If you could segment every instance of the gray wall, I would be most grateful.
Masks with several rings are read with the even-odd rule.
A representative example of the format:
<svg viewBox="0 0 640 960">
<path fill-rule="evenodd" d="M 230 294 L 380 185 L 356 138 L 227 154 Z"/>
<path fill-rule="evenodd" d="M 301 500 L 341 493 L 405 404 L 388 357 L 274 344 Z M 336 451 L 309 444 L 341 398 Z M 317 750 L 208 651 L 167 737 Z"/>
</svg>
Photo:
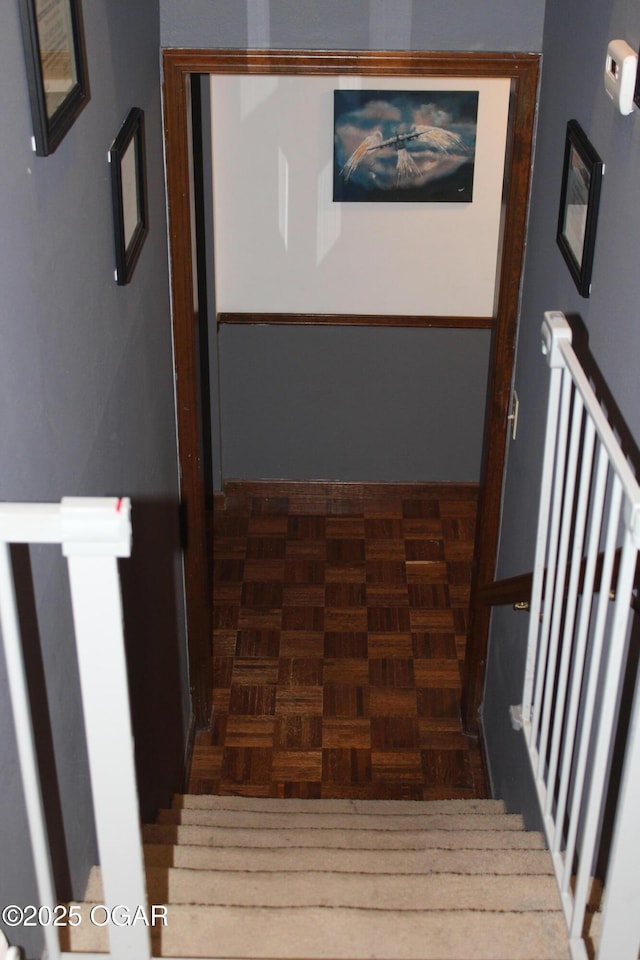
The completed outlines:
<svg viewBox="0 0 640 960">
<path fill-rule="evenodd" d="M 261 326 L 222 326 L 220 331 L 221 417 L 223 428 L 223 466 L 226 477 L 288 478 L 388 482 L 410 479 L 476 481 L 480 462 L 490 340 L 488 330 L 419 329 Z"/>
<path fill-rule="evenodd" d="M 90 0 L 84 9 L 91 100 L 53 156 L 39 159 L 30 149 L 32 130 L 17 3 L 13 0 L 0 11 L 0 210 L 0 500 L 56 501 L 64 495 L 130 495 L 133 500 L 134 553 L 122 566 L 129 661 L 143 810 L 148 813 L 180 785 L 189 713 L 178 536 L 177 481 L 159 78 L 159 20 L 157 0 Z M 56 839 L 66 838 L 68 855 L 55 856 L 61 896 L 80 895 L 95 853 L 67 588 L 57 547 L 33 549 L 39 628 L 27 617 L 26 653 L 38 708 L 37 732 L 46 771 L 46 801 Z M 130 285 L 120 288 L 115 285 L 111 200 L 107 149 L 129 109 L 137 104 L 146 114 L 150 231 Z M 0 904 L 36 902 L 3 659 L 0 653 Z M 23 555 L 19 556 L 20 592 L 27 606 L 30 598 Z M 35 953 L 37 940 L 18 929 L 6 933 Z M 53 744 L 55 767 L 47 757 Z"/>
<path fill-rule="evenodd" d="M 602 77 L 608 40 L 621 37 L 637 51 L 640 40 L 640 22 L 635 0 L 547 0 L 541 98 L 516 376 L 521 405 L 518 437 L 509 452 L 498 576 L 506 577 L 532 569 L 543 430 L 548 382 L 547 368 L 540 354 L 539 332 L 544 310 L 555 309 L 580 316 L 588 332 L 590 349 L 610 388 L 636 443 L 640 437 L 640 379 L 637 372 L 640 353 L 640 273 L 637 266 L 637 251 L 640 245 L 640 111 L 623 118 L 605 92 Z M 507 712 L 509 704 L 519 703 L 528 617 L 504 608 L 494 614 L 484 704 L 484 723 L 496 793 L 506 798 L 513 809 L 531 807 L 517 772 L 524 765 L 520 735 L 511 732 Z M 607 166 L 601 198 L 591 298 L 580 298 L 555 242 L 566 123 L 571 117 L 577 119 Z"/>
<path fill-rule="evenodd" d="M 480 338 L 474 332 L 459 350 L 460 337 L 453 352 L 441 356 L 442 331 L 388 331 L 388 338 L 375 329 L 336 328 L 329 335 L 308 326 L 297 331 L 254 328 L 233 334 L 224 331 L 211 342 L 212 369 L 220 368 L 222 449 L 217 451 L 217 409 L 213 410 L 215 464 L 221 464 L 223 478 L 254 478 L 427 481 L 479 480 L 486 351 L 480 348 L 469 384 L 453 406 L 445 404 L 427 374 L 437 355 L 450 390 L 461 367 L 470 370 L 468 361 Z M 446 4 L 432 0 L 324 0 L 179 0 L 160 0 L 162 46 L 372 49 L 540 51 L 545 0 L 485 0 L 481 3 L 459 0 Z M 393 404 L 389 405 L 389 390 L 371 377 L 371 367 L 383 344 L 390 361 L 388 372 L 395 384 Z M 407 401 L 393 428 L 392 453 L 386 458 L 380 454 L 380 426 L 386 429 L 403 393 Z M 420 352 L 426 376 L 416 390 L 416 349 Z M 313 432 L 321 441 L 313 451 L 308 433 L 311 411 L 313 415 Z M 347 363 L 356 341 L 364 363 Z M 300 356 L 304 357 L 307 388 L 301 380 Z M 433 411 L 442 413 L 441 429 L 435 429 Z M 260 370 L 253 359 L 264 349 Z M 213 479 L 219 489 L 220 472 Z M 298 406 L 291 411 L 293 396 Z M 250 369 L 250 386 L 245 378 Z"/>
<path fill-rule="evenodd" d="M 544 0 L 454 0 L 446 4 L 436 0 L 322 0 L 224 0 L 160 0 L 161 32 L 162 45 L 168 47 L 223 47 L 268 46 L 297 49 L 373 49 L 537 51 L 541 49 Z"/>
</svg>

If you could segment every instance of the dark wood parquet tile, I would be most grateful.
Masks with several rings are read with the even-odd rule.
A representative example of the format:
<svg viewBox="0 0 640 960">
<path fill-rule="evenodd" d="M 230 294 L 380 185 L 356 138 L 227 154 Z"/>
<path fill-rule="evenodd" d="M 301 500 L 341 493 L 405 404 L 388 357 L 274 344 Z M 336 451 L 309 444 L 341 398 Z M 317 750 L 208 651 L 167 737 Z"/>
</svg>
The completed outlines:
<svg viewBox="0 0 640 960">
<path fill-rule="evenodd" d="M 370 784 L 372 779 L 371 749 L 360 749 L 356 747 L 348 747 L 344 748 L 329 748 L 322 751 L 322 781 L 336 784 Z"/>
<path fill-rule="evenodd" d="M 473 486 L 426 489 L 389 485 L 380 496 L 367 485 L 351 485 L 348 495 L 331 485 L 273 484 L 260 497 L 252 486 L 237 483 L 225 499 L 218 498 L 214 518 L 213 724 L 197 734 L 189 785 L 190 791 L 262 797 L 424 799 L 484 796 L 487 791 L 478 747 L 463 735 L 460 722 L 461 666 L 465 650 L 477 493 Z"/>
<path fill-rule="evenodd" d="M 322 713 L 324 717 L 330 717 L 352 719 L 370 717 L 370 691 L 367 684 L 353 684 L 341 682 L 339 683 L 324 683 L 323 688 L 323 706 Z"/>
<path fill-rule="evenodd" d="M 235 716 L 231 715 L 226 718 L 225 729 L 218 734 L 218 739 L 227 747 L 256 747 L 271 748 L 278 733 L 279 724 L 273 716 Z"/>
<path fill-rule="evenodd" d="M 307 716 L 302 715 L 284 716 L 279 717 L 277 734 L 274 741 L 275 746 L 282 749 L 308 749 L 312 748 L 321 749 L 323 741 L 323 721 L 321 715 Z"/>
<path fill-rule="evenodd" d="M 276 694 L 276 685 L 256 685 L 232 683 L 229 693 L 228 708 L 228 713 L 243 716 L 254 716 L 271 715 L 275 714 Z"/>
<path fill-rule="evenodd" d="M 366 632 L 326 632 L 324 635 L 324 654 L 325 658 L 367 658 L 369 646 L 368 637 Z"/>
<path fill-rule="evenodd" d="M 411 634 L 374 633 L 372 632 L 368 634 L 368 654 L 370 659 L 383 658 L 404 658 L 411 657 L 413 648 Z"/>
<path fill-rule="evenodd" d="M 352 718 L 330 717 L 324 716 L 322 720 L 322 744 L 324 749 L 336 748 L 347 749 L 371 749 L 371 720 L 367 718 Z"/>
<path fill-rule="evenodd" d="M 312 715 L 323 716 L 323 686 L 298 686 L 284 687 L 278 687 L 276 698 L 276 713 L 281 716 L 305 716 Z"/>
<path fill-rule="evenodd" d="M 272 781 L 281 783 L 288 782 L 307 782 L 320 781 L 322 777 L 322 748 L 312 750 L 274 750 L 271 774 Z"/>
<path fill-rule="evenodd" d="M 371 718 L 371 740 L 373 748 L 379 751 L 414 748 L 418 748 L 422 745 L 420 741 L 420 732 L 417 717 L 407 716 L 379 716 Z"/>
</svg>

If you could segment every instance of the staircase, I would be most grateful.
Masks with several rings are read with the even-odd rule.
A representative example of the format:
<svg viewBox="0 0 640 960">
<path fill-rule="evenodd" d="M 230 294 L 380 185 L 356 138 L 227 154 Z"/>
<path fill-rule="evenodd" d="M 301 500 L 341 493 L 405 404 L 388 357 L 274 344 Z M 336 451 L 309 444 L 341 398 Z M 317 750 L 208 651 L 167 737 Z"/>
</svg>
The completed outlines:
<svg viewBox="0 0 640 960">
<path fill-rule="evenodd" d="M 476 800 L 435 802 L 247 799 L 237 797 L 181 796 L 143 831 L 149 904 L 167 904 L 167 925 L 156 924 L 151 931 L 154 956 L 248 958 L 429 960 L 567 960 L 569 956 L 567 934 L 551 862 L 540 835 L 524 831 L 521 817 L 506 814 L 500 801 Z M 63 950 L 107 951 L 107 930 L 87 921 L 92 904 L 103 902 L 100 869 L 93 869 L 82 908 L 85 922 L 63 931 L 68 938 Z"/>
<path fill-rule="evenodd" d="M 141 837 L 117 560 L 130 551 L 129 502 L 125 499 L 65 498 L 61 504 L 0 504 L 0 604 L 1 626 L 37 888 L 37 903 L 53 917 L 57 901 L 11 559 L 10 544 L 60 543 L 67 558 L 98 846 L 104 877 L 94 870 L 82 905 L 42 927 L 46 957 L 67 960 L 69 949 L 90 960 L 110 949 L 111 960 L 149 960 L 153 956 L 240 960 L 494 960 L 637 960 L 640 937 L 640 875 L 638 871 L 640 772 L 640 687 L 636 687 L 600 922 L 591 876 L 601 799 L 607 786 L 599 766 L 593 766 L 589 791 L 571 780 L 578 834 L 585 800 L 590 836 L 579 845 L 579 870 L 574 878 L 575 836 L 565 843 L 563 815 L 553 824 L 554 794 L 541 780 L 537 787 L 546 829 L 553 842 L 553 862 L 538 835 L 524 832 L 519 818 L 506 814 L 496 801 L 303 801 L 180 796 Z M 640 488 L 626 510 L 634 539 L 625 534 L 612 631 L 617 658 L 608 657 L 606 707 L 615 706 L 628 613 L 640 537 Z M 146 924 L 90 922 L 93 908 L 144 912 L 147 904 L 168 915 L 149 931 Z M 549 750 L 549 710 L 533 711 L 544 720 L 542 734 L 527 737 L 543 773 L 557 762 L 554 740 Z M 609 735 L 617 711 L 598 707 L 596 758 L 606 757 L 615 741 Z M 607 622 L 610 574 L 599 591 Z M 612 568 L 616 537 L 607 535 L 606 566 Z M 557 690 L 555 652 L 546 689 Z M 531 725 L 530 699 L 523 698 L 522 720 Z M 593 664 L 587 690 L 600 682 Z M 562 908 L 555 878 L 562 873 Z M 583 669 L 570 671 L 579 687 Z M 573 771 L 571 755 L 562 770 Z M 585 763 L 592 755 L 586 739 Z M 564 593 L 555 591 L 564 607 Z"/>
</svg>

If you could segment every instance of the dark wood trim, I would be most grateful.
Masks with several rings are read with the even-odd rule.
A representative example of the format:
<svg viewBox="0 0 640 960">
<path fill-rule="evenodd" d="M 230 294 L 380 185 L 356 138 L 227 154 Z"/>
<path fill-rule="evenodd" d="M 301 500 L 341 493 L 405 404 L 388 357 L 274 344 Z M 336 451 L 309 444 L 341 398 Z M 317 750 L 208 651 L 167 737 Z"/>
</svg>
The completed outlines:
<svg viewBox="0 0 640 960">
<path fill-rule="evenodd" d="M 463 680 L 462 714 L 464 730 L 473 735 L 479 735 L 479 713 L 483 695 L 491 609 L 477 600 L 478 586 L 493 581 L 497 562 L 510 399 L 525 243 L 533 147 L 534 126 L 539 76 L 539 60 L 538 56 L 521 59 L 518 73 L 512 74 L 511 112 L 505 165 L 507 170 L 501 236 L 501 263 L 497 293 L 496 317 L 490 371 L 484 453 L 470 605 L 469 630 Z"/>
<path fill-rule="evenodd" d="M 320 325 L 396 327 L 443 328 L 476 329 L 493 329 L 494 317 L 469 317 L 386 315 L 324 314 L 282 313 L 251 313 L 225 312 L 218 314 L 218 325 L 229 324 Z"/>
<path fill-rule="evenodd" d="M 195 746 L 196 730 L 196 721 L 195 716 L 192 711 L 190 719 L 185 748 L 183 767 L 182 792 L 187 794 L 193 754 Z"/>
<path fill-rule="evenodd" d="M 530 603 L 533 573 L 526 573 L 486 584 L 479 588 L 477 594 L 478 602 L 490 606 L 495 606 L 525 603 Z"/>
<path fill-rule="evenodd" d="M 539 54 L 479 52 L 329 51 L 194 49 L 164 49 L 163 54 L 166 154 L 180 461 L 186 538 L 185 565 L 192 689 L 198 726 L 207 721 L 211 701 L 209 609 L 208 548 L 206 541 L 206 502 L 200 449 L 197 344 L 194 327 L 187 137 L 187 82 L 191 73 L 245 74 L 434 76 L 449 77 L 494 77 L 511 79 L 512 88 L 504 215 L 492 355 L 474 571 L 469 647 L 462 707 L 466 728 L 472 735 L 478 731 L 478 711 L 482 696 L 490 609 L 476 601 L 477 584 L 493 580 L 497 554 L 508 411 L 523 260 L 539 61 Z"/>
<path fill-rule="evenodd" d="M 537 71 L 540 55 L 532 53 L 524 53 L 473 51 L 419 51 L 307 50 L 277 49 L 199 48 L 179 49 L 164 48 L 162 61 L 183 74 L 198 73 L 224 74 L 355 75 L 486 77 L 516 78 L 527 75 L 532 66 Z"/>
<path fill-rule="evenodd" d="M 533 573 L 529 572 L 487 584 L 478 589 L 477 597 L 480 603 L 490 606 L 513 604 L 529 604 L 531 599 Z M 610 590 L 614 598 L 617 588 L 618 578 L 622 552 L 621 548 L 617 548 L 614 554 L 610 584 Z M 593 585 L 593 592 L 599 594 L 601 587 L 605 553 L 599 553 L 595 565 Z M 579 596 L 583 593 L 587 562 L 584 557 L 581 562 L 577 588 Z M 631 606 L 636 612 L 640 612 L 636 596 L 631 596 Z M 564 596 L 568 594 L 568 584 L 569 574 L 568 567 L 565 573 L 565 583 Z M 545 569 L 542 587 L 542 597 L 544 598 L 547 574 Z"/>
<path fill-rule="evenodd" d="M 199 369 L 198 317 L 195 308 L 193 292 L 191 231 L 189 193 L 188 99 L 187 92 L 188 74 L 169 57 L 164 61 L 164 108 L 169 231 L 171 288 L 173 307 L 174 352 L 176 375 L 176 395 L 185 581 L 186 613 L 189 650 L 190 683 L 193 709 L 197 727 L 206 727 L 210 721 L 212 690 L 212 578 L 210 574 L 210 545 L 208 541 L 207 492 L 205 488 L 200 413 L 201 403 Z"/>
<path fill-rule="evenodd" d="M 247 481 L 243 480 L 227 480 L 224 485 L 224 496 L 230 498 L 266 498 L 293 497 L 297 499 L 316 500 L 320 498 L 340 500 L 361 498 L 368 499 L 394 498 L 403 499 L 412 498 L 462 500 L 477 499 L 479 487 L 476 483 L 365 482 L 306 481 L 274 480 Z"/>
</svg>

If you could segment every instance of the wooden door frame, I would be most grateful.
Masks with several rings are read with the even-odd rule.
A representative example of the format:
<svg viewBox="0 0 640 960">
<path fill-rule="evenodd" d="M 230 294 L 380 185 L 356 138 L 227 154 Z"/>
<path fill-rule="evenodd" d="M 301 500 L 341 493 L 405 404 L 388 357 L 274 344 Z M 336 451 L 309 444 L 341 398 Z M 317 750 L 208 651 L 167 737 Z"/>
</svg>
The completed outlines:
<svg viewBox="0 0 640 960">
<path fill-rule="evenodd" d="M 462 709 L 466 732 L 478 735 L 489 625 L 489 609 L 475 602 L 477 587 L 493 580 L 497 558 L 504 466 L 528 206 L 539 65 L 539 54 L 468 52 L 342 51 L 206 49 L 167 49 L 163 50 L 165 136 L 171 282 L 181 494 L 185 533 L 185 575 L 190 674 L 194 714 L 199 728 L 209 723 L 212 693 L 212 659 L 210 545 L 207 541 L 207 502 L 211 494 L 205 488 L 199 432 L 199 395 L 197 325 L 193 294 L 191 221 L 189 195 L 188 85 L 191 74 L 247 74 L 344 75 L 507 78 L 512 82 L 500 237 L 498 282 L 496 291 L 478 519 Z"/>
</svg>

